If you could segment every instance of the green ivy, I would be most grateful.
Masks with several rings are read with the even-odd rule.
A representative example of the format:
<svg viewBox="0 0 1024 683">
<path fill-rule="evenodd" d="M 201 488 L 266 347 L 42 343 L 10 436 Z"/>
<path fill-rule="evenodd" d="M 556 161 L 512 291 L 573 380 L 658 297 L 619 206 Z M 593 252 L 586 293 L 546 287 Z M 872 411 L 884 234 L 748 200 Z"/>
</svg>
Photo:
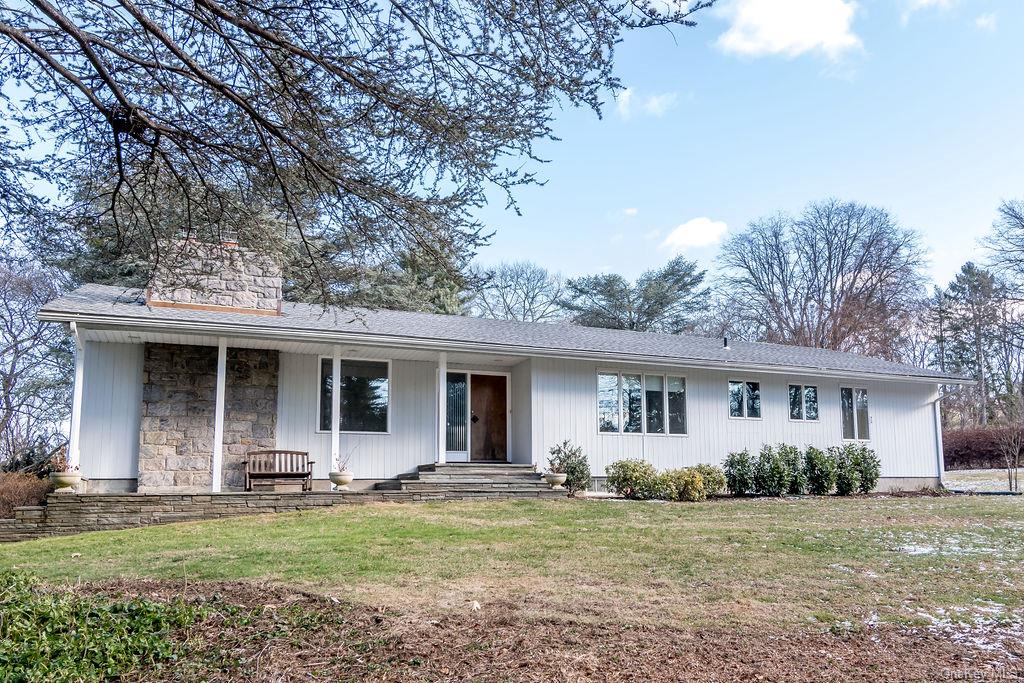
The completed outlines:
<svg viewBox="0 0 1024 683">
<path fill-rule="evenodd" d="M 22 572 L 0 570 L 0 680 L 10 683 L 92 681 L 118 678 L 137 668 L 173 662 L 182 655 L 185 646 L 169 637 L 172 631 L 190 626 L 202 618 L 202 609 L 179 600 L 164 604 L 138 598 L 115 600 L 101 596 L 85 596 L 63 589 L 41 587 L 34 578 Z"/>
</svg>

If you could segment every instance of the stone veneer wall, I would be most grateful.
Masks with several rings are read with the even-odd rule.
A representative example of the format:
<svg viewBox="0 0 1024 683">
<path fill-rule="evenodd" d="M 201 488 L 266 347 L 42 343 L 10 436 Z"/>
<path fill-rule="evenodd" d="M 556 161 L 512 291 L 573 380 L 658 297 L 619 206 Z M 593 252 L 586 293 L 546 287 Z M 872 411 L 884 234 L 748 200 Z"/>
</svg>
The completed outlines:
<svg viewBox="0 0 1024 683">
<path fill-rule="evenodd" d="M 15 519 L 0 519 L 0 543 L 27 540 L 34 538 L 180 522 L 265 513 L 287 512 L 343 505 L 385 502 L 400 503 L 461 500 L 566 499 L 566 492 L 539 488 L 532 490 L 504 490 L 499 488 L 425 491 L 371 490 L 340 492 L 177 494 L 87 494 L 55 493 L 48 496 L 45 506 L 20 507 L 15 509 Z"/>
<path fill-rule="evenodd" d="M 176 242 L 162 251 L 160 264 L 154 272 L 148 295 L 148 301 L 192 305 L 214 305 L 272 313 L 279 313 L 282 295 L 281 269 L 269 257 L 233 243 L 207 244 L 192 240 Z"/>
<path fill-rule="evenodd" d="M 211 490 L 213 440 L 215 411 L 217 349 L 212 347 L 158 344 L 147 344 L 144 354 L 142 415 L 140 437 L 138 489 L 141 493 L 204 491 Z M 223 487 L 240 489 L 244 483 L 243 457 L 250 450 L 275 447 L 276 436 L 278 351 L 228 348 L 225 400 Z"/>
<path fill-rule="evenodd" d="M 244 457 L 249 451 L 275 448 L 278 386 L 279 356 L 278 351 L 251 349 L 229 349 L 227 353 L 223 463 L 223 486 L 228 489 L 244 489 Z"/>
</svg>

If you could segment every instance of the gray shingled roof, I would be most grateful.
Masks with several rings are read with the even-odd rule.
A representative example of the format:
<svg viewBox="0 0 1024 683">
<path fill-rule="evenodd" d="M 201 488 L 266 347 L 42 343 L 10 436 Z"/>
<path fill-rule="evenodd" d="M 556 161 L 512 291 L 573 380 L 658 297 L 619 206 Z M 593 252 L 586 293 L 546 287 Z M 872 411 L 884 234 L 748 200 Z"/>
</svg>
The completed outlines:
<svg viewBox="0 0 1024 683">
<path fill-rule="evenodd" d="M 645 359 L 694 364 L 797 368 L 842 373 L 959 381 L 967 378 L 862 355 L 786 345 L 733 341 L 725 350 L 722 340 L 669 334 L 636 332 L 547 323 L 526 323 L 457 316 L 392 311 L 327 309 L 312 305 L 285 303 L 281 316 L 257 316 L 248 314 L 147 307 L 141 291 L 98 285 L 86 285 L 47 304 L 40 312 L 40 319 L 56 321 L 78 320 L 83 324 L 144 324 L 198 330 L 211 326 L 234 328 L 256 329 L 270 337 L 292 333 L 315 333 L 371 336 L 415 345 L 416 341 L 480 346 L 481 350 L 530 352 L 540 355 L 616 356 L 633 360 Z"/>
</svg>

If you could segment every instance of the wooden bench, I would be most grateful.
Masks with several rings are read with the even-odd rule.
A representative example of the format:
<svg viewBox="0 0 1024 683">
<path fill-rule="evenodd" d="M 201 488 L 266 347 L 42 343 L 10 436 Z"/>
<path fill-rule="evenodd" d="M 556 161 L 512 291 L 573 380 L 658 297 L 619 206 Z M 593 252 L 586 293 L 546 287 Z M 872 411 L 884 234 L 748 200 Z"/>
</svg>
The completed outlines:
<svg viewBox="0 0 1024 683">
<path fill-rule="evenodd" d="M 252 491 L 254 481 L 263 482 L 272 486 L 279 480 L 284 480 L 288 481 L 301 480 L 301 491 L 307 491 L 312 489 L 312 468 L 314 461 L 310 460 L 308 452 L 283 450 L 251 451 L 247 456 L 245 466 L 245 491 Z"/>
</svg>

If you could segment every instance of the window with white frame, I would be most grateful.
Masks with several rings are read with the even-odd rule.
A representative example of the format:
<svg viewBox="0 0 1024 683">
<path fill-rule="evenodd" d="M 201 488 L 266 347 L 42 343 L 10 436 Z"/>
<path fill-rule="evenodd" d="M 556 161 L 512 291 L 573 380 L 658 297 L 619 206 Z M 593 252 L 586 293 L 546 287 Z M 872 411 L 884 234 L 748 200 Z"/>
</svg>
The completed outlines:
<svg viewBox="0 0 1024 683">
<path fill-rule="evenodd" d="M 383 433 L 388 431 L 389 392 L 389 364 L 385 361 L 363 361 L 342 359 L 341 364 L 341 374 L 339 387 L 341 408 L 340 430 L 344 432 L 358 432 Z M 319 431 L 332 432 L 332 405 L 333 359 L 322 357 L 320 365 L 318 420 Z"/>
<path fill-rule="evenodd" d="M 761 394 L 759 382 L 730 380 L 728 384 L 729 414 L 731 418 L 740 418 L 759 419 L 761 415 Z"/>
<path fill-rule="evenodd" d="M 868 389 L 849 387 L 840 387 L 842 433 L 844 440 L 870 440 L 870 419 L 868 409 Z"/>
<path fill-rule="evenodd" d="M 686 388 L 685 377 L 631 373 L 599 372 L 597 390 L 598 430 L 604 433 L 643 433 L 655 435 L 686 435 Z"/>
<path fill-rule="evenodd" d="M 789 411 L 791 420 L 817 421 L 819 417 L 818 400 L 818 390 L 816 386 L 795 384 L 789 384 Z"/>
</svg>

